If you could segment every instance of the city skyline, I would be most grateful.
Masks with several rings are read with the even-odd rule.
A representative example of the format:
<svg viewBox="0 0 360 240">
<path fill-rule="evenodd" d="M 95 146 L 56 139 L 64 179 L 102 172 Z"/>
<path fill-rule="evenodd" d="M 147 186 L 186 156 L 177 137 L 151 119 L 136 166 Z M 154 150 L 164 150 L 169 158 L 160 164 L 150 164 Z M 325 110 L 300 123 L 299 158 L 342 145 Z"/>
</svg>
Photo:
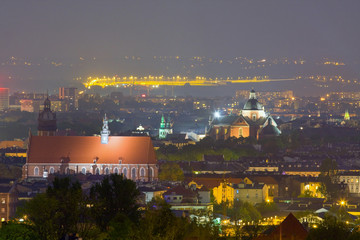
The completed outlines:
<svg viewBox="0 0 360 240">
<path fill-rule="evenodd" d="M 360 19 L 356 11 L 360 5 L 357 1 L 340 2 L 336 1 L 317 2 L 259 1 L 156 1 L 110 1 L 105 2 L 79 0 L 75 2 L 69 1 L 42 3 L 31 1 L 6 1 L 0 10 L 0 18 L 4 34 L 0 41 L 1 48 L 0 87 L 8 87 L 12 90 L 30 89 L 35 86 L 43 91 L 64 86 L 79 86 L 73 79 L 79 77 L 125 75 L 145 76 L 150 75 L 183 75 L 187 77 L 202 76 L 210 78 L 269 76 L 276 79 L 282 74 L 291 79 L 297 72 L 307 74 L 328 71 L 319 66 L 309 65 L 302 67 L 272 67 L 245 69 L 238 65 L 237 57 L 259 61 L 289 58 L 300 62 L 303 58 L 308 62 L 346 62 L 345 66 L 340 65 L 330 71 L 337 75 L 349 75 L 345 80 L 359 79 L 359 46 L 360 34 L 356 27 Z M 186 60 L 205 55 L 206 61 L 212 58 L 214 64 L 190 63 Z M 161 56 L 172 56 L 179 62 L 174 64 L 168 59 L 161 63 Z M 271 86 L 259 87 L 271 90 Z"/>
</svg>

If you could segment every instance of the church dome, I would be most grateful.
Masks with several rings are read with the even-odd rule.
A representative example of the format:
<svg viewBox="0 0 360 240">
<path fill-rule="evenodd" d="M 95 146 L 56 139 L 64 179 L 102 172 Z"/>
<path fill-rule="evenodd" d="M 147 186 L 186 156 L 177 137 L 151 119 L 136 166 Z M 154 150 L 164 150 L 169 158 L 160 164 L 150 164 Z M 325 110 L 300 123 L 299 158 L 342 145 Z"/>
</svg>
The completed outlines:
<svg viewBox="0 0 360 240">
<path fill-rule="evenodd" d="M 256 99 L 256 95 L 254 90 L 251 90 L 249 99 L 248 100 L 245 104 L 243 108 L 243 110 L 263 110 L 263 105 L 257 101 L 259 100 Z"/>
</svg>

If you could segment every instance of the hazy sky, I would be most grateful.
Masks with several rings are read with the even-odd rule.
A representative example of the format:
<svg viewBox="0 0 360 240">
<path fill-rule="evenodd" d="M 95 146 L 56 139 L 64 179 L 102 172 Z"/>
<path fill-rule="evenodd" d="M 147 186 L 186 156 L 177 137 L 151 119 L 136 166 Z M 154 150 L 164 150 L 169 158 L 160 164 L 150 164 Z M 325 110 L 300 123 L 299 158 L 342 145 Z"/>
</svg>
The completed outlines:
<svg viewBox="0 0 360 240">
<path fill-rule="evenodd" d="M 144 56 L 163 55 L 198 56 L 246 56 L 257 57 L 296 56 L 313 57 L 326 56 L 349 59 L 359 59 L 360 53 L 360 0 L 332 0 L 286 0 L 282 1 L 270 0 L 161 0 L 70 0 L 53 1 L 49 0 L 2 0 L 0 6 L 0 57 L 16 56 L 29 57 L 88 57 L 93 56 L 107 58 L 128 55 Z"/>
</svg>

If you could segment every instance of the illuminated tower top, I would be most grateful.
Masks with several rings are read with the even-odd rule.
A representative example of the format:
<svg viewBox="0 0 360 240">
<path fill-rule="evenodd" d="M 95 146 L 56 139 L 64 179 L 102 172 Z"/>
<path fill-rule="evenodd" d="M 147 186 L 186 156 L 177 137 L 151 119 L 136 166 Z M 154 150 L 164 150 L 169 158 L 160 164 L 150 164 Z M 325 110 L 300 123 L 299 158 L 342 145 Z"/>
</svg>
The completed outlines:
<svg viewBox="0 0 360 240">
<path fill-rule="evenodd" d="M 346 120 L 350 120 L 350 116 L 348 110 L 345 111 L 344 120 L 348 121 Z"/>
<path fill-rule="evenodd" d="M 103 125 L 101 133 L 101 143 L 103 144 L 107 144 L 109 140 L 110 131 L 108 127 L 108 120 L 106 114 L 105 115 L 103 119 Z"/>
</svg>

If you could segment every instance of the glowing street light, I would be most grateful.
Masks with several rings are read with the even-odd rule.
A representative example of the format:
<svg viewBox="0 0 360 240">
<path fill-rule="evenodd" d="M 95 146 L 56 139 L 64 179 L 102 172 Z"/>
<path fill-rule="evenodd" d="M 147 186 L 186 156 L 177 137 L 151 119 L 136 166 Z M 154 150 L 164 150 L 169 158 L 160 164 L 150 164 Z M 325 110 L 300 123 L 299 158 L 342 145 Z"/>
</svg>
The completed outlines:
<svg viewBox="0 0 360 240">
<path fill-rule="evenodd" d="M 217 112 L 214 112 L 214 118 L 220 118 L 221 116 L 220 112 L 219 111 L 215 111 Z"/>
</svg>

